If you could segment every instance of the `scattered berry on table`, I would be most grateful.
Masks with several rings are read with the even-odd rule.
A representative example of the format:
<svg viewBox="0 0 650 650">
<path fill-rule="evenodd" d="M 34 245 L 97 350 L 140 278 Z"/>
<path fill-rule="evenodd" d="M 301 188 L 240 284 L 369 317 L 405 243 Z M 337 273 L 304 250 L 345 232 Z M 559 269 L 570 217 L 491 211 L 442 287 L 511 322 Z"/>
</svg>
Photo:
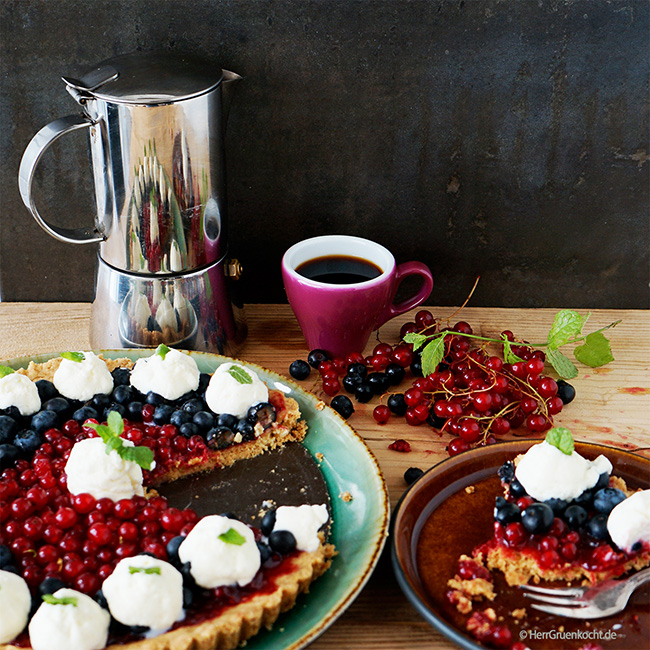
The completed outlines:
<svg viewBox="0 0 650 650">
<path fill-rule="evenodd" d="M 341 416 L 345 418 L 349 418 L 354 411 L 354 407 L 351 400 L 346 396 L 340 395 L 333 398 L 330 404 L 331 407 L 338 412 Z"/>
<path fill-rule="evenodd" d="M 405 471 L 404 475 L 404 479 L 407 484 L 410 485 L 420 478 L 424 473 L 422 469 L 415 467 L 410 467 Z"/>
<path fill-rule="evenodd" d="M 297 380 L 304 380 L 310 375 L 311 369 L 310 365 L 306 361 L 302 360 L 296 360 L 290 365 L 289 372 L 292 377 Z"/>
<path fill-rule="evenodd" d="M 391 450 L 406 453 L 411 451 L 411 447 L 409 443 L 403 439 L 397 439 L 387 447 Z"/>
</svg>

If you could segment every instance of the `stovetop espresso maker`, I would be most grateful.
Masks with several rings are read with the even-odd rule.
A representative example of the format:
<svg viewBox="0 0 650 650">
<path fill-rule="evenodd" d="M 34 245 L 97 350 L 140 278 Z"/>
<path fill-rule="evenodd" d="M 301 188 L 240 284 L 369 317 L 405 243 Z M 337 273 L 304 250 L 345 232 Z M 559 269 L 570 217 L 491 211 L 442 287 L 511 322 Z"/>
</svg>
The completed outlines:
<svg viewBox="0 0 650 650">
<path fill-rule="evenodd" d="M 238 261 L 227 258 L 223 137 L 233 83 L 240 76 L 193 57 L 163 53 L 135 53 L 109 59 L 78 79 L 64 76 L 65 88 L 83 108 L 83 114 L 57 119 L 40 130 L 26 148 L 19 171 L 19 186 L 22 199 L 38 223 L 52 236 L 67 243 L 99 243 L 90 336 L 93 348 L 173 346 L 233 355 L 247 334 L 242 306 L 234 304 L 232 283 L 241 271 Z M 36 167 L 44 152 L 60 136 L 79 129 L 88 129 L 95 187 L 97 213 L 92 228 L 65 229 L 44 221 L 36 206 L 31 192 Z"/>
</svg>

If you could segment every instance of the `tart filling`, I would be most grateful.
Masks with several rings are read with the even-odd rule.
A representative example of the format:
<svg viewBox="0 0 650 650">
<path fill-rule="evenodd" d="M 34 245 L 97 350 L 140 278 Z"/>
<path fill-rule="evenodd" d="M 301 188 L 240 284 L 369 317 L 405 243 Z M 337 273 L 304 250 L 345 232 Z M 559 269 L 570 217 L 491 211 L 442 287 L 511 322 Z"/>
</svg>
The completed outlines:
<svg viewBox="0 0 650 650">
<path fill-rule="evenodd" d="M 173 509 L 152 487 L 189 474 L 233 463 L 304 437 L 306 430 L 295 401 L 277 391 L 269 391 L 250 368 L 228 363 L 229 374 L 239 385 L 257 385 L 254 392 L 234 388 L 235 398 L 221 402 L 224 412 L 214 412 L 205 394 L 212 378 L 196 371 L 196 386 L 173 399 L 163 397 L 144 382 L 134 386 L 129 360 L 105 361 L 112 385 L 84 400 L 64 396 L 51 381 L 62 366 L 74 374 L 92 353 L 70 353 L 70 358 L 54 360 L 13 373 L 36 387 L 42 407 L 28 416 L 11 402 L 0 413 L 0 579 L 7 575 L 5 594 L 31 594 L 31 603 L 12 616 L 0 616 L 0 643 L 2 648 L 46 648 L 44 638 L 71 639 L 68 649 L 91 650 L 98 648 L 235 648 L 292 606 L 298 594 L 327 569 L 335 552 L 320 529 L 328 521 L 327 508 L 319 505 L 291 509 L 287 524 L 271 510 L 258 530 L 227 516 L 210 515 L 200 520 L 194 511 Z M 168 359 L 171 377 L 195 375 L 187 359 L 174 360 L 175 354 L 162 346 L 154 354 Z M 111 623 L 92 626 L 102 638 L 84 633 L 87 621 L 99 617 Z M 162 357 L 154 376 L 158 389 L 166 360 Z M 26 628 L 29 609 L 38 611 Z"/>
</svg>

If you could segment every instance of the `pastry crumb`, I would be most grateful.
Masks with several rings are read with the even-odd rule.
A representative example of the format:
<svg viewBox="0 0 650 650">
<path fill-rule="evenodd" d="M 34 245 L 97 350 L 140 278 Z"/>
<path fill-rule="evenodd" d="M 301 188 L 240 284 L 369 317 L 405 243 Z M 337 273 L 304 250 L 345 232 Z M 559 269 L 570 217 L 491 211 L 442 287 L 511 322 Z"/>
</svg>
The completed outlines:
<svg viewBox="0 0 650 650">
<path fill-rule="evenodd" d="M 520 620 L 524 619 L 527 615 L 526 609 L 524 608 L 518 608 L 510 612 L 510 616 L 514 618 L 515 619 Z"/>
<path fill-rule="evenodd" d="M 473 485 L 468 485 L 470 486 L 465 487 L 465 492 L 468 494 L 473 494 L 475 491 L 475 486 Z"/>
<path fill-rule="evenodd" d="M 347 492 L 344 492 L 339 495 L 341 499 L 345 502 L 350 502 L 354 499 L 350 492 L 346 491 Z"/>
<path fill-rule="evenodd" d="M 323 461 L 325 457 L 324 456 L 321 452 L 317 452 L 315 455 L 316 460 L 320 463 L 321 462 Z"/>
<path fill-rule="evenodd" d="M 315 406 L 316 410 L 320 411 L 324 409 L 326 405 L 325 402 L 321 401 L 318 401 Z"/>
</svg>

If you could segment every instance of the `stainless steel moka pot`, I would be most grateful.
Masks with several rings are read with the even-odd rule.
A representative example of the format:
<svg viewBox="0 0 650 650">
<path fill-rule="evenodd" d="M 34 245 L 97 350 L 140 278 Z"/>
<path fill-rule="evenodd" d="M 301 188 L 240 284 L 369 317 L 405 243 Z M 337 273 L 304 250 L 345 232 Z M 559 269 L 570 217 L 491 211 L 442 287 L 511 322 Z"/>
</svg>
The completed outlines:
<svg viewBox="0 0 650 650">
<path fill-rule="evenodd" d="M 52 236 L 67 243 L 99 243 L 90 337 L 93 348 L 173 346 L 233 355 L 246 334 L 243 308 L 233 303 L 232 281 L 241 273 L 237 260 L 229 260 L 225 229 L 225 199 L 223 133 L 230 103 L 231 88 L 238 75 L 192 57 L 157 53 L 137 53 L 111 58 L 78 79 L 64 76 L 65 87 L 83 109 L 83 113 L 58 119 L 43 127 L 26 147 L 19 170 L 19 186 L 22 199 L 38 223 Z M 79 129 L 88 129 L 95 186 L 97 212 L 93 228 L 65 229 L 46 222 L 39 213 L 31 192 L 36 167 L 44 152 L 60 136 Z"/>
</svg>

